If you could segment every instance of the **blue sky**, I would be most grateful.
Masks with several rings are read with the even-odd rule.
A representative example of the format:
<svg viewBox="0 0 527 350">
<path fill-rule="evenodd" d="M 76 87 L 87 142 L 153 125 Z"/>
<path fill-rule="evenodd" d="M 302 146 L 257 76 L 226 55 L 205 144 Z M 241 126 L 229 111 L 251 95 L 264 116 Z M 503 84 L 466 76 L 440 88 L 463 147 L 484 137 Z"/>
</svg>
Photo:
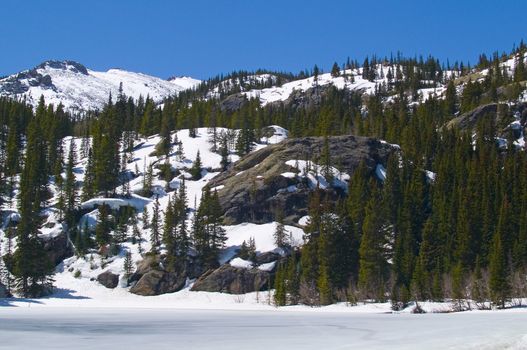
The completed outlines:
<svg viewBox="0 0 527 350">
<path fill-rule="evenodd" d="M 202 79 L 218 74 L 240 69 L 252 70 L 260 68 L 297 72 L 316 64 L 328 71 L 334 61 L 341 63 L 349 56 L 361 62 L 366 55 L 373 54 L 384 56 L 399 50 L 408 56 L 432 54 L 442 60 L 461 60 L 475 62 L 480 52 L 509 51 L 514 43 L 527 38 L 525 15 L 527 11 L 527 1 L 523 0 L 407 0 L 348 1 L 326 0 L 322 1 L 298 0 L 215 0 L 168 1 L 158 0 L 93 0 L 89 1 L 61 0 L 3 0 L 0 4 L 0 75 L 6 75 L 34 66 L 47 59 L 70 59 L 78 61 L 92 69 L 101 70 L 117 67 L 167 78 L 172 75 L 188 75 Z"/>
</svg>

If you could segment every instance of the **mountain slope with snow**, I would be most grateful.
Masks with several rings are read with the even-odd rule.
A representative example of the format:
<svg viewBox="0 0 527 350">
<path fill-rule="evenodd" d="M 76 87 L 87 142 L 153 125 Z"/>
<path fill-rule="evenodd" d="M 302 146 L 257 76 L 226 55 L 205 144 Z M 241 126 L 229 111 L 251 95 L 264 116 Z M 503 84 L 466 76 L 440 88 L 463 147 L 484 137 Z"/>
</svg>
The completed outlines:
<svg viewBox="0 0 527 350">
<path fill-rule="evenodd" d="M 137 99 L 142 95 L 145 99 L 148 95 L 156 102 L 160 102 L 165 98 L 181 91 L 195 87 L 201 81 L 187 77 L 176 77 L 166 80 L 140 73 L 136 73 L 118 69 L 111 69 L 105 72 L 93 71 L 76 62 L 70 61 L 47 61 L 34 68 L 12 75 L 0 80 L 0 95 L 16 97 L 24 97 L 32 105 L 37 105 L 41 95 L 45 98 L 46 102 L 55 105 L 62 103 L 67 110 L 74 111 L 83 111 L 101 109 L 108 99 L 110 93 L 114 96 L 118 95 L 120 83 L 125 95 Z"/>
</svg>

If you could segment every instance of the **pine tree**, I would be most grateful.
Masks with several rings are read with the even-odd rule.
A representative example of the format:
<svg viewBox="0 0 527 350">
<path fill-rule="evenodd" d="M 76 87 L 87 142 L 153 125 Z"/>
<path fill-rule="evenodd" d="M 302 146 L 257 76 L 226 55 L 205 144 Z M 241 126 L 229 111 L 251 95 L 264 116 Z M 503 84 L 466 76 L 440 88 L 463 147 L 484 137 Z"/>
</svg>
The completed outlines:
<svg viewBox="0 0 527 350">
<path fill-rule="evenodd" d="M 297 267 L 298 265 L 298 259 L 296 251 L 293 250 L 292 254 L 289 258 L 287 263 L 286 288 L 286 292 L 290 303 L 294 305 L 298 303 L 300 296 L 300 287 L 299 272 Z"/>
<path fill-rule="evenodd" d="M 66 221 L 71 228 L 74 224 L 74 212 L 76 205 L 77 200 L 77 196 L 75 176 L 73 169 L 75 165 L 76 152 L 74 139 L 72 138 L 70 142 L 69 150 L 68 155 L 68 161 L 66 167 L 66 178 L 64 188 L 65 201 L 66 217 Z"/>
<path fill-rule="evenodd" d="M 336 77 L 340 76 L 340 69 L 337 63 L 335 62 L 332 67 L 331 71 L 331 75 L 332 77 Z"/>
<path fill-rule="evenodd" d="M 226 138 L 222 138 L 219 151 L 220 151 L 221 158 L 221 162 L 220 163 L 222 171 L 228 170 L 227 169 L 227 168 L 230 162 L 229 161 L 229 151 Z"/>
<path fill-rule="evenodd" d="M 5 286 L 7 293 L 7 297 L 9 297 L 11 293 L 10 291 L 11 279 L 10 273 L 4 261 L 4 257 L 0 255 L 0 283 L 2 283 L 4 287 Z"/>
<path fill-rule="evenodd" d="M 505 304 L 509 297 L 510 287 L 509 277 L 505 253 L 502 242 L 501 235 L 497 233 L 495 236 L 491 255 L 489 268 L 490 270 L 489 285 L 491 297 L 492 300 L 495 305 L 501 308 L 505 308 Z"/>
<path fill-rule="evenodd" d="M 326 180 L 330 185 L 332 184 L 334 177 L 332 164 L 328 137 L 326 136 L 324 139 L 324 143 L 323 150 L 321 156 L 321 161 L 322 165 L 321 174 Z"/>
<path fill-rule="evenodd" d="M 457 98 L 456 90 L 453 82 L 452 80 L 447 84 L 447 88 L 445 93 L 444 108 L 445 114 L 448 116 L 454 116 L 455 112 L 456 112 Z"/>
<path fill-rule="evenodd" d="M 8 296 L 13 294 L 14 281 L 12 272 L 14 263 L 13 258 L 13 239 L 15 238 L 16 234 L 14 227 L 11 226 L 6 229 L 5 233 L 5 237 L 7 241 L 5 246 L 4 255 L 0 257 L 4 264 L 4 269 L 1 276 L 3 282 L 6 287 Z"/>
<path fill-rule="evenodd" d="M 18 288 L 21 294 L 26 297 L 33 297 L 42 295 L 50 291 L 52 287 L 53 266 L 44 249 L 43 244 L 38 237 L 39 230 L 40 212 L 48 196 L 47 185 L 48 181 L 46 149 L 47 145 L 42 133 L 42 123 L 45 117 L 45 103 L 43 97 L 41 97 L 35 116 L 30 122 L 28 128 L 25 165 L 20 180 L 19 209 L 21 216 L 17 229 L 17 248 L 13 255 L 13 274 L 17 282 Z"/>
<path fill-rule="evenodd" d="M 256 246 L 254 237 L 250 237 L 249 240 L 249 242 L 247 246 L 247 259 L 254 262 L 256 259 Z"/>
<path fill-rule="evenodd" d="M 124 261 L 123 265 L 125 281 L 126 279 L 127 283 L 128 285 L 128 279 L 129 279 L 133 272 L 133 266 L 132 255 L 129 251 L 127 252 L 126 252 Z"/>
<path fill-rule="evenodd" d="M 278 221 L 276 225 L 276 228 L 274 234 L 275 245 L 280 248 L 283 248 L 287 246 L 287 233 L 284 226 L 281 222 L 282 221 Z"/>
<path fill-rule="evenodd" d="M 177 223 L 176 216 L 174 212 L 174 206 L 172 202 L 176 200 L 169 198 L 167 208 L 165 211 L 162 239 L 162 240 L 169 254 L 175 254 L 175 231 Z"/>
<path fill-rule="evenodd" d="M 286 304 L 286 299 L 285 276 L 284 266 L 281 263 L 278 267 L 275 278 L 274 286 L 275 288 L 275 292 L 273 296 L 275 306 L 285 306 Z"/>
<path fill-rule="evenodd" d="M 183 144 L 178 138 L 177 133 L 175 133 L 173 142 L 176 146 L 175 155 L 176 160 L 179 162 L 183 161 L 184 157 L 184 153 Z"/>
<path fill-rule="evenodd" d="M 88 157 L 86 169 L 84 177 L 83 185 L 83 189 L 81 199 L 82 201 L 86 201 L 95 196 L 95 174 L 92 148 L 89 148 L 88 153 Z"/>
<path fill-rule="evenodd" d="M 360 260 L 359 265 L 360 267 L 358 284 L 366 299 L 370 299 L 383 300 L 384 296 L 382 292 L 384 287 L 387 264 L 384 256 L 385 252 L 385 245 L 386 241 L 384 235 L 381 216 L 377 209 L 377 198 L 373 197 L 367 202 L 366 212 L 362 232 L 363 232 L 359 250 Z"/>
<path fill-rule="evenodd" d="M 110 208 L 107 204 L 102 204 L 98 209 L 98 214 L 97 223 L 95 231 L 95 238 L 98 245 L 102 247 L 110 243 L 111 237 L 110 238 L 111 224 L 109 218 L 110 212 Z"/>
<path fill-rule="evenodd" d="M 200 179 L 201 179 L 202 175 L 201 174 L 202 166 L 200 154 L 199 150 L 198 150 L 195 161 L 194 161 L 191 170 L 190 168 L 190 173 L 192 177 L 192 179 L 196 181 Z"/>
<path fill-rule="evenodd" d="M 318 66 L 316 64 L 313 69 L 313 74 L 314 84 L 315 86 L 318 85 L 318 80 L 320 71 Z"/>
<path fill-rule="evenodd" d="M 159 230 L 160 220 L 160 207 L 159 200 L 158 196 L 156 196 L 153 207 L 153 210 L 151 226 L 151 237 L 152 251 L 156 251 L 160 243 L 160 234 Z"/>
<path fill-rule="evenodd" d="M 217 258 L 219 252 L 224 246 L 226 240 L 227 240 L 225 228 L 221 227 L 222 219 L 222 214 L 223 214 L 218 195 L 216 190 L 214 192 L 211 196 L 208 204 L 206 228 L 209 232 L 211 239 L 211 246 L 214 257 Z"/>
<path fill-rule="evenodd" d="M 218 254 L 223 247 L 226 240 L 226 233 L 221 224 L 221 220 L 222 211 L 217 193 L 211 194 L 210 189 L 206 186 L 202 194 L 201 202 L 197 211 L 194 216 L 193 227 L 193 234 L 194 244 L 198 254 L 206 266 L 210 268 L 217 266 Z"/>
<path fill-rule="evenodd" d="M 145 207 L 142 213 L 141 222 L 142 222 L 142 226 L 143 230 L 149 229 L 151 225 L 150 224 L 149 214 L 147 208 Z"/>
<path fill-rule="evenodd" d="M 177 217 L 178 222 L 178 226 L 176 228 L 176 248 L 178 252 L 179 256 L 183 257 L 183 259 L 187 259 L 187 254 L 190 247 L 190 241 L 189 234 L 187 230 L 187 200 L 186 187 L 184 177 L 180 184 L 177 198 L 174 204 L 174 212 Z"/>
<path fill-rule="evenodd" d="M 150 163 L 146 169 L 146 164 L 143 173 L 143 187 L 142 192 L 143 196 L 150 197 L 152 194 L 153 173 L 153 167 Z"/>
</svg>

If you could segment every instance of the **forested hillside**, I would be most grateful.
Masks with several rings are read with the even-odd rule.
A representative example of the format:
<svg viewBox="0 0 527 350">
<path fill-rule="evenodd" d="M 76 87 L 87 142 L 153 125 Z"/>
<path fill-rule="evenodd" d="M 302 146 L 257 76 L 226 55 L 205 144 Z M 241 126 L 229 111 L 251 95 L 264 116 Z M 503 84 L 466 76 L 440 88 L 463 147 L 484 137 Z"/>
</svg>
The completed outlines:
<svg viewBox="0 0 527 350">
<path fill-rule="evenodd" d="M 128 97 L 122 84 L 117 95 L 110 94 L 104 108 L 70 115 L 61 104 L 50 105 L 43 96 L 35 109 L 23 98 L 0 97 L 0 203 L 2 207 L 0 281 L 8 294 L 36 297 L 53 292 L 54 277 L 60 288 L 77 280 L 150 296 L 187 289 L 240 294 L 274 288 L 273 301 L 278 306 L 297 304 L 324 305 L 336 302 L 391 301 L 394 310 L 404 309 L 410 301 L 452 301 L 455 309 L 503 307 L 521 304 L 527 296 L 527 156 L 525 146 L 527 119 L 527 47 L 522 43 L 508 54 L 481 55 L 477 66 L 443 63 L 434 58 L 368 57 L 360 64 L 350 59 L 323 74 L 318 67 L 296 74 L 269 71 L 241 72 L 215 77 L 160 101 L 147 96 Z"/>
</svg>

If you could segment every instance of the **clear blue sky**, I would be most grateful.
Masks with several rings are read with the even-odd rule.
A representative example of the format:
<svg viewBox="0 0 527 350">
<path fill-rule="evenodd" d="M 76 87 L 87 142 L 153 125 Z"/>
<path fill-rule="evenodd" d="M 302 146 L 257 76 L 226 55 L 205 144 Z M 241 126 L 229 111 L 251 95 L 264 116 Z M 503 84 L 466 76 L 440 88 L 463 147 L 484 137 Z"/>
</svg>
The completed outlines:
<svg viewBox="0 0 527 350">
<path fill-rule="evenodd" d="M 514 43 L 527 38 L 527 0 L 390 0 L 327 0 L 321 1 L 299 0 L 190 0 L 186 1 L 138 0 L 92 0 L 88 1 L 72 0 L 2 0 L 0 4 L 0 75 L 6 75 L 34 66 L 47 59 L 70 59 L 78 61 L 92 69 L 103 70 L 115 67 L 147 73 L 165 78 L 174 75 L 188 75 L 202 79 L 224 72 L 235 70 L 264 68 L 297 72 L 317 64 L 327 70 L 334 61 L 341 63 L 349 56 L 360 60 L 372 53 L 382 57 L 398 50 L 407 56 L 432 54 L 442 60 L 461 60 L 475 62 L 480 52 L 509 51 Z"/>
</svg>

